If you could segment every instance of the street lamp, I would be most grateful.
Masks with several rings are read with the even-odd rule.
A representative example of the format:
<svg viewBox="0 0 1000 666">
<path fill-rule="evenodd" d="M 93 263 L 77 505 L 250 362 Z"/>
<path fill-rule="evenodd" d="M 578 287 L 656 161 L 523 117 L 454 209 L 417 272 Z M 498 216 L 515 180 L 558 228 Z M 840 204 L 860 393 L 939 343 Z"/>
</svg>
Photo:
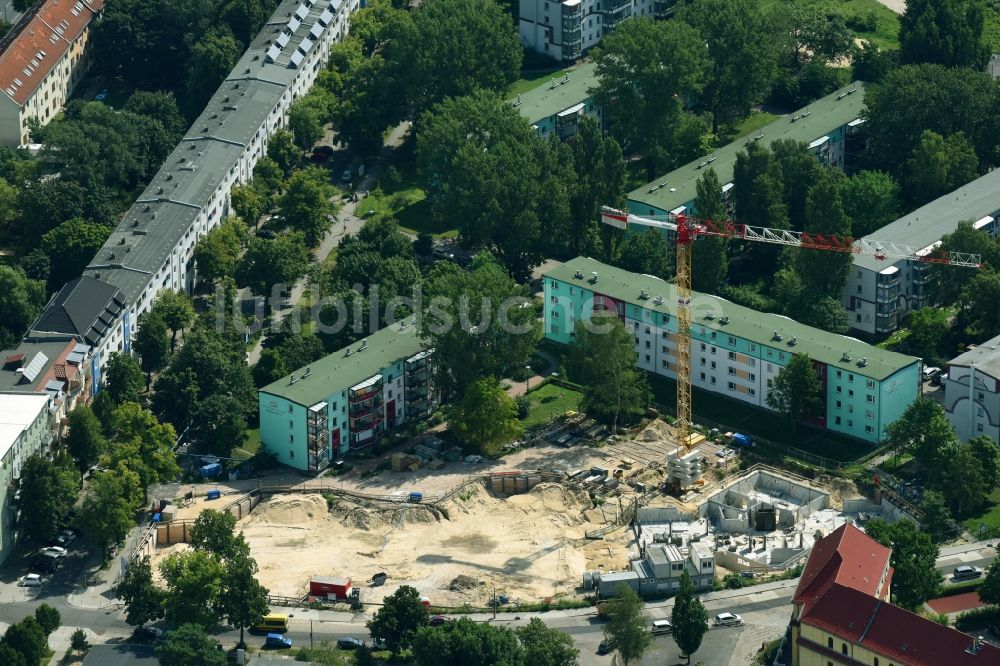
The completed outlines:
<svg viewBox="0 0 1000 666">
<path fill-rule="evenodd" d="M 526 384 L 525 393 L 527 393 L 529 389 L 529 386 L 531 374 L 531 368 L 530 364 L 525 366 L 526 374 L 526 381 L 525 379 Z"/>
</svg>

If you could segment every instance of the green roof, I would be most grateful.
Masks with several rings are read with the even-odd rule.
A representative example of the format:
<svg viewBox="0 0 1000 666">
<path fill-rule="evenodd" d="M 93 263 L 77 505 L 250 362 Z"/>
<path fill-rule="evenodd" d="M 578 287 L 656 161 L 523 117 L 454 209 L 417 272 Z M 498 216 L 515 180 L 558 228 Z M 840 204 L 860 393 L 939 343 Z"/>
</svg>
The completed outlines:
<svg viewBox="0 0 1000 666">
<path fill-rule="evenodd" d="M 694 292 L 692 298 L 692 327 L 724 332 L 775 349 L 804 354 L 827 365 L 881 381 L 899 370 L 919 361 L 916 357 L 883 350 L 851 337 L 834 334 L 805 325 L 781 315 L 759 312 L 711 295 Z M 633 273 L 584 257 L 578 257 L 544 273 L 546 277 L 581 287 L 648 310 L 676 316 L 676 286 L 656 277 Z M 592 272 L 598 272 L 598 282 L 594 285 L 588 281 Z M 640 291 L 646 291 L 650 299 L 639 299 Z M 781 341 L 773 340 L 775 330 L 783 337 Z M 664 298 L 659 306 L 653 301 L 658 295 Z M 841 360 L 846 352 L 852 357 L 851 361 Z M 868 360 L 866 367 L 858 364 L 864 357 Z M 727 324 L 720 323 L 723 316 L 729 317 Z M 583 279 L 575 277 L 577 270 L 583 274 Z M 706 319 L 705 314 L 714 314 L 714 319 Z M 794 345 L 788 343 L 793 338 L 797 339 Z"/>
<path fill-rule="evenodd" d="M 720 182 L 724 185 L 732 181 L 737 153 L 745 149 L 746 144 L 756 136 L 762 136 L 762 140 L 768 145 L 777 139 L 788 139 L 809 143 L 860 117 L 863 108 L 865 83 L 855 82 L 791 114 L 785 116 L 705 156 L 699 158 L 629 193 L 627 201 L 658 208 L 667 213 L 694 200 L 696 196 L 696 183 L 708 161 L 713 160 L 709 165 L 717 172 Z M 853 88 L 857 92 L 841 96 Z M 810 113 L 805 118 L 801 117 L 804 112 Z M 658 186 L 655 191 L 649 192 L 653 186 Z"/>
<path fill-rule="evenodd" d="M 385 368 L 400 360 L 416 355 L 426 348 L 412 317 L 380 330 L 366 337 L 366 349 L 360 350 L 362 343 L 358 342 L 318 360 L 260 389 L 260 392 L 282 397 L 307 407 L 324 400 L 331 395 L 355 385 L 379 373 Z M 291 376 L 299 378 L 291 384 Z M 305 376 L 306 367 L 311 371 Z"/>
<path fill-rule="evenodd" d="M 508 100 L 517 106 L 518 110 L 529 122 L 534 123 L 561 112 L 587 100 L 592 96 L 589 91 L 597 86 L 598 82 L 595 72 L 595 63 L 587 62 L 567 72 L 565 83 L 563 78 L 552 79 L 552 83 L 545 83 Z M 520 104 L 516 103 L 520 98 Z"/>
</svg>

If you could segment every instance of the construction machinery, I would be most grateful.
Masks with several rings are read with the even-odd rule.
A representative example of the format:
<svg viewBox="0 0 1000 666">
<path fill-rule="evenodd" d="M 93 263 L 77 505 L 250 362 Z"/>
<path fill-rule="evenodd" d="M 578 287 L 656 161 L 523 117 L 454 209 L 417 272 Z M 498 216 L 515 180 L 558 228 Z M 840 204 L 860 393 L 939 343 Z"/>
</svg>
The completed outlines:
<svg viewBox="0 0 1000 666">
<path fill-rule="evenodd" d="M 902 244 L 840 236 L 770 228 L 723 221 L 700 219 L 682 214 L 643 217 L 606 206 L 601 209 L 602 223 L 624 230 L 633 225 L 669 231 L 674 235 L 676 250 L 677 319 L 678 323 L 677 348 L 677 420 L 675 426 L 677 453 L 682 447 L 689 451 L 692 447 L 691 376 L 691 280 L 692 244 L 699 236 L 713 236 L 743 241 L 758 242 L 800 248 L 871 256 L 878 260 L 898 259 L 973 268 L 981 268 L 981 256 L 972 253 L 949 252 L 940 249 L 940 242 L 923 249 L 916 249 Z"/>
</svg>

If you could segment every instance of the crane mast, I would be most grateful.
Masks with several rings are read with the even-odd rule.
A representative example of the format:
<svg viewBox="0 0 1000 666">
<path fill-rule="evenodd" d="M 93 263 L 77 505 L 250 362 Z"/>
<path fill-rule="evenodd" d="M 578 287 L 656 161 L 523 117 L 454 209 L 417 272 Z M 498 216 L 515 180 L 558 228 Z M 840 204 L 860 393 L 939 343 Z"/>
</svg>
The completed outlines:
<svg viewBox="0 0 1000 666">
<path fill-rule="evenodd" d="M 698 236 L 712 236 L 810 249 L 872 256 L 878 260 L 903 259 L 912 261 L 975 268 L 981 268 L 981 258 L 978 254 L 941 251 L 939 242 L 927 248 L 917 249 L 902 244 L 824 234 L 777 229 L 731 222 L 700 219 L 680 214 L 673 214 L 657 217 L 642 217 L 606 206 L 601 209 L 601 222 L 623 230 L 634 225 L 670 231 L 675 233 L 677 306 L 677 401 L 676 444 L 678 454 L 682 446 L 688 451 L 691 447 L 692 419 L 691 390 L 691 289 L 692 245 Z"/>
</svg>

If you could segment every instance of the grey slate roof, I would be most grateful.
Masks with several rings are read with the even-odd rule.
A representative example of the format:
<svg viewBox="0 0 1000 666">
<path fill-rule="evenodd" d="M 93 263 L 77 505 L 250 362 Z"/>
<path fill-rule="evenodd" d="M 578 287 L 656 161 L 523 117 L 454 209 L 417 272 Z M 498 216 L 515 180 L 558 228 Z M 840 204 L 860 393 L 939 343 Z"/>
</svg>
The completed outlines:
<svg viewBox="0 0 1000 666">
<path fill-rule="evenodd" d="M 985 373 L 995 378 L 1000 378 L 1000 336 L 997 336 L 960 355 L 948 362 L 950 366 L 970 367 L 970 364 L 975 364 L 976 371 Z"/>
<path fill-rule="evenodd" d="M 300 5 L 309 6 L 305 0 L 283 0 L 178 145 L 88 266 L 85 274 L 116 286 L 130 305 L 138 302 L 147 286 L 191 228 L 202 208 L 210 205 L 213 195 L 237 166 L 241 155 L 278 105 L 296 74 L 290 58 L 304 42 L 324 11 L 336 12 L 342 0 L 316 0 L 274 61 L 268 59 L 267 54 Z"/>
<path fill-rule="evenodd" d="M 987 216 L 1000 216 L 1000 170 L 994 170 L 953 192 L 939 198 L 879 229 L 865 238 L 886 242 L 901 243 L 919 250 L 934 244 L 947 234 L 954 232 L 961 221 L 977 221 Z M 864 255 L 856 255 L 853 262 L 855 266 L 873 271 L 881 271 L 893 264 Z"/>
<path fill-rule="evenodd" d="M 32 336 L 26 337 L 16 348 L 0 351 L 0 391 L 29 392 L 37 392 L 36 387 L 40 380 L 66 349 L 69 344 L 76 341 L 70 336 L 66 335 L 43 335 L 36 337 Z M 33 375 L 34 379 L 30 380 L 21 373 L 16 372 L 17 368 L 28 366 L 36 357 L 39 361 L 39 366 Z M 6 365 L 5 360 L 9 357 L 22 355 L 23 359 L 18 363 Z M 45 357 L 37 357 L 39 353 Z M 43 386 L 37 390 L 44 390 Z"/>
<path fill-rule="evenodd" d="M 30 329 L 34 331 L 67 333 L 78 335 L 92 345 L 96 344 L 106 331 L 111 322 L 117 317 L 125 305 L 122 296 L 116 287 L 88 276 L 82 276 L 72 280 L 62 287 L 52 298 Z"/>
</svg>

